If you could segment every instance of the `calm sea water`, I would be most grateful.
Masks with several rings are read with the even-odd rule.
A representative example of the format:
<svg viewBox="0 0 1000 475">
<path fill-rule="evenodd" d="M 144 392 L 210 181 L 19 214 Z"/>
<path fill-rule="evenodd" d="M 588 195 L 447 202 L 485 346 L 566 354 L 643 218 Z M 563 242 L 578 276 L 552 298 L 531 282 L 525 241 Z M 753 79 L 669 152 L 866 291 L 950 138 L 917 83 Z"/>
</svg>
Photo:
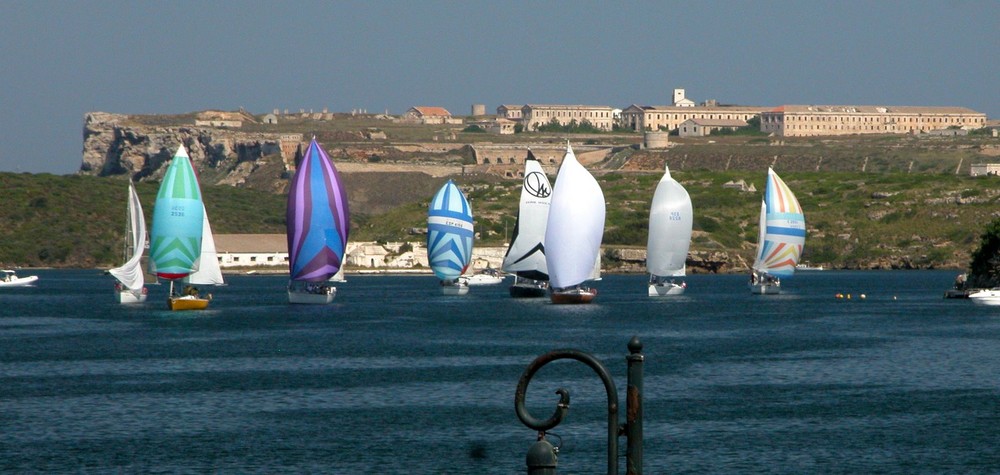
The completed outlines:
<svg viewBox="0 0 1000 475">
<path fill-rule="evenodd" d="M 577 348 L 601 358 L 617 382 L 623 419 L 628 339 L 637 334 L 645 345 L 645 473 L 996 473 L 1000 466 L 1000 310 L 942 298 L 954 272 L 824 272 L 799 274 L 780 296 L 751 296 L 742 276 L 690 276 L 688 294 L 668 301 L 646 298 L 643 276 L 606 276 L 593 306 L 560 306 L 508 298 L 505 285 L 476 287 L 465 297 L 444 297 L 432 277 L 349 276 L 333 305 L 321 307 L 286 305 L 284 277 L 232 275 L 207 312 L 164 311 L 165 286 L 151 287 L 150 303 L 125 307 L 112 302 L 110 278 L 97 271 L 38 271 L 38 287 L 0 290 L 0 466 L 1 472 L 148 473 L 412 473 L 524 474 L 524 458 L 535 434 L 518 421 L 512 405 L 520 373 L 535 357 L 555 348 Z M 527 405 L 536 417 L 547 418 L 555 407 L 557 387 L 569 388 L 573 401 L 567 419 L 553 431 L 561 438 L 559 473 L 605 473 L 606 395 L 597 375 L 581 363 L 565 361 L 547 365 L 531 382 Z M 837 292 L 853 295 L 850 301 L 834 299 Z"/>
</svg>

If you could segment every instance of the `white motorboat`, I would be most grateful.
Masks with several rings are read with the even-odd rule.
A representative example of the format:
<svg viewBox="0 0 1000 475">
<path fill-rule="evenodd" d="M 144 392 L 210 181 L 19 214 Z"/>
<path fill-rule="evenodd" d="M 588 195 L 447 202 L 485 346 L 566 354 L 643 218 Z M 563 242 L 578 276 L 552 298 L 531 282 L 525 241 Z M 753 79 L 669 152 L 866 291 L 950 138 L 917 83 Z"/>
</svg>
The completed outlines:
<svg viewBox="0 0 1000 475">
<path fill-rule="evenodd" d="M 983 289 L 971 292 L 968 296 L 969 300 L 970 300 L 977 304 L 994 306 L 996 305 L 1000 305 L 1000 288 L 993 288 L 991 289 Z"/>
<path fill-rule="evenodd" d="M 14 270 L 2 270 L 3 275 L 0 279 L 0 287 L 10 287 L 33 286 L 38 281 L 38 277 L 36 276 L 19 277 Z"/>
</svg>

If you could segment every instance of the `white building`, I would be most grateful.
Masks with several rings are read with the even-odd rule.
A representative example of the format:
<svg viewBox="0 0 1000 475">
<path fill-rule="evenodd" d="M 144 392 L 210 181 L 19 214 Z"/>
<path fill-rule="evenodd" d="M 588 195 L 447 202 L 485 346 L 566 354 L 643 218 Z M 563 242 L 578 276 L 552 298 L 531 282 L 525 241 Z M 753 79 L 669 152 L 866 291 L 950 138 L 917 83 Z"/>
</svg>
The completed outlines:
<svg viewBox="0 0 1000 475">
<path fill-rule="evenodd" d="M 220 268 L 268 266 L 287 266 L 289 258 L 287 248 L 287 240 L 285 234 L 218 234 L 214 236 Z"/>
</svg>

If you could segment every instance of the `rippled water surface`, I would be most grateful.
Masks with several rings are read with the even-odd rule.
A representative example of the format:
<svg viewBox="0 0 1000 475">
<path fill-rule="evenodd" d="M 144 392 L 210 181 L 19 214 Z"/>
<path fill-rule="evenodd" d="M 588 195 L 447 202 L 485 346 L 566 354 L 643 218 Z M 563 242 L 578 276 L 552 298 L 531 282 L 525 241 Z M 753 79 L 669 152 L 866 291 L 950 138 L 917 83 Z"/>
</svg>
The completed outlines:
<svg viewBox="0 0 1000 475">
<path fill-rule="evenodd" d="M 505 285 L 474 287 L 466 297 L 442 297 L 433 277 L 349 276 L 330 307 L 289 306 L 284 293 L 285 278 L 273 276 L 231 276 L 206 313 L 164 311 L 166 286 L 152 286 L 150 302 L 135 307 L 113 304 L 110 278 L 97 271 L 42 271 L 38 287 L 0 290 L 0 472 L 149 473 L 524 473 L 524 458 L 536 435 L 518 421 L 512 406 L 519 375 L 536 356 L 561 347 L 591 352 L 605 363 L 618 387 L 623 421 L 627 343 L 636 334 L 644 344 L 644 473 L 975 473 L 1000 471 L 1000 309 L 940 298 L 955 276 L 950 272 L 818 272 L 798 275 L 780 296 L 751 296 L 742 276 L 690 276 L 687 295 L 666 301 L 646 298 L 643 276 L 605 276 L 595 305 L 574 307 L 508 298 Z M 607 398 L 597 375 L 579 362 L 561 361 L 542 368 L 528 390 L 528 407 L 536 417 L 547 418 L 555 408 L 555 388 L 566 387 L 573 397 L 568 415 L 550 439 L 561 444 L 559 473 L 605 473 Z M 836 293 L 851 294 L 851 300 L 833 298 Z"/>
</svg>

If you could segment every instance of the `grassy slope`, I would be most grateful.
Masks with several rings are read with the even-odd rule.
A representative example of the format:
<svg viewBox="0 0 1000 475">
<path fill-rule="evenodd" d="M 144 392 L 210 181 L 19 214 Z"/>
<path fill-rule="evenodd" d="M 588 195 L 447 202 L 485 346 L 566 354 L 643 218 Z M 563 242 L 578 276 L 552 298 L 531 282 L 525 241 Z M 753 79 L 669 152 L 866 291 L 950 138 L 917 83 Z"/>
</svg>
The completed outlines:
<svg viewBox="0 0 1000 475">
<path fill-rule="evenodd" d="M 806 213 L 809 232 L 804 258 L 812 263 L 848 267 L 866 267 L 882 258 L 919 267 L 965 266 L 985 223 L 997 215 L 999 191 L 993 178 L 976 179 L 954 173 L 958 163 L 970 163 L 961 147 L 944 148 L 926 157 L 911 155 L 909 160 L 885 163 L 874 173 L 877 160 L 866 160 L 864 147 L 851 148 L 819 143 L 784 153 L 799 155 L 794 161 L 780 156 L 775 168 L 796 193 Z M 6 198 L 0 212 L 0 266 L 111 266 L 119 260 L 124 222 L 126 186 L 123 179 L 1 173 L 0 182 Z M 674 177 L 687 187 L 694 203 L 696 232 L 692 250 L 729 250 L 749 261 L 757 231 L 757 217 L 766 167 L 774 162 L 773 148 L 755 148 L 744 143 L 733 160 L 722 144 L 710 153 L 695 153 L 697 145 L 679 145 L 664 155 L 648 155 L 644 170 L 658 170 L 668 162 Z M 414 174 L 355 174 L 344 174 L 352 200 L 352 240 L 423 240 L 409 231 L 425 227 L 427 200 L 446 179 Z M 645 247 L 648 204 L 661 172 L 631 171 L 596 171 L 608 203 L 605 245 Z M 206 187 L 203 194 L 216 233 L 283 233 L 285 196 L 229 187 Z M 513 229 L 520 182 L 475 174 L 454 178 L 470 196 L 482 245 L 500 245 Z M 155 199 L 157 182 L 137 185 L 148 217 Z M 721 188 L 724 182 L 741 179 L 756 185 L 756 194 Z M 634 161 L 642 161 L 643 153 L 637 153 Z M 820 150 L 814 157 L 807 150 Z"/>
</svg>

